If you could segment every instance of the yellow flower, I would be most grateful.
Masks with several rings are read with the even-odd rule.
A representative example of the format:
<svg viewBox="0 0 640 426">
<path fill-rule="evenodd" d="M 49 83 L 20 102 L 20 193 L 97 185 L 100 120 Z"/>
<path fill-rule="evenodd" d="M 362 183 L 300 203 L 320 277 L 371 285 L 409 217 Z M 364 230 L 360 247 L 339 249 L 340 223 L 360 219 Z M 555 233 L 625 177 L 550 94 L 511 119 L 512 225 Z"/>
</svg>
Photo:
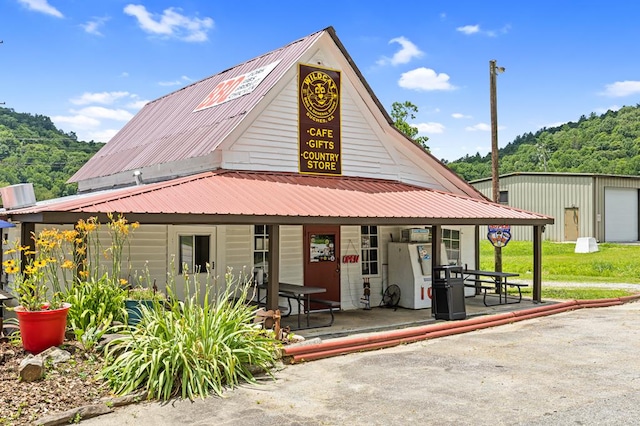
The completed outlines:
<svg viewBox="0 0 640 426">
<path fill-rule="evenodd" d="M 70 260 L 66 260 L 62 263 L 61 267 L 65 269 L 73 269 L 74 265 L 74 263 Z"/>
<path fill-rule="evenodd" d="M 128 284 L 128 280 L 123 278 L 119 279 L 120 285 L 124 286 Z"/>
<path fill-rule="evenodd" d="M 89 272 L 86 270 L 81 270 L 83 271 L 79 271 L 78 273 L 81 278 L 87 278 L 89 276 Z"/>
<path fill-rule="evenodd" d="M 16 253 L 16 250 L 14 249 L 9 249 L 4 252 L 4 255 L 8 255 L 11 254 Z"/>
<path fill-rule="evenodd" d="M 10 266 L 5 268 L 5 272 L 8 274 L 13 274 L 18 272 L 19 270 L 20 269 L 16 266 Z"/>
<path fill-rule="evenodd" d="M 47 262 L 48 261 L 44 260 L 41 259 L 39 260 L 34 261 L 33 266 L 36 268 L 41 268 L 46 266 Z"/>
<path fill-rule="evenodd" d="M 38 269 L 31 265 L 27 265 L 26 267 L 25 265 L 25 274 L 30 275 L 34 274 L 37 270 Z"/>
<path fill-rule="evenodd" d="M 131 224 L 131 226 L 133 229 L 137 229 L 139 226 L 140 225 L 139 222 L 135 222 Z"/>
<path fill-rule="evenodd" d="M 8 259 L 1 264 L 6 267 L 11 267 L 16 266 L 16 261 L 13 259 Z"/>
</svg>

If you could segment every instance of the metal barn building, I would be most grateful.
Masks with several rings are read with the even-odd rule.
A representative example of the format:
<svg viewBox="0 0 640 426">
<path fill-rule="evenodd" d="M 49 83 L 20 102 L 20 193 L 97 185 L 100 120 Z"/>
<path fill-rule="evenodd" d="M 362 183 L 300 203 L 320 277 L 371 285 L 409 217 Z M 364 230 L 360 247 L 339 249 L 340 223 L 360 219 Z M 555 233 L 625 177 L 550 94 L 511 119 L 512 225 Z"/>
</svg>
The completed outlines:
<svg viewBox="0 0 640 426">
<path fill-rule="evenodd" d="M 634 176 L 572 173 L 543 173 L 524 172 L 501 175 L 499 183 L 501 203 L 512 207 L 538 212 L 556 218 L 555 224 L 547 225 L 542 237 L 549 241 L 568 242 L 575 241 L 580 237 L 593 237 L 599 242 L 636 242 L 640 240 L 639 232 L 640 176 Z M 492 184 L 491 177 L 469 182 L 487 197 L 492 198 Z M 517 240 L 528 240 L 532 237 L 530 229 L 515 225 L 512 229 L 512 239 Z"/>
</svg>

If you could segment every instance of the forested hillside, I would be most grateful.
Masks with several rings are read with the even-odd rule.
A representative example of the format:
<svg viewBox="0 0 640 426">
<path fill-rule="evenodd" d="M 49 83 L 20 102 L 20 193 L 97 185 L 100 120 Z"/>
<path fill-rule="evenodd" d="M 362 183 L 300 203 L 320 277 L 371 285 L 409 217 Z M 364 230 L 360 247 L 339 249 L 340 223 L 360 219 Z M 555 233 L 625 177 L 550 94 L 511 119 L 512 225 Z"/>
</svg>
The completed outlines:
<svg viewBox="0 0 640 426">
<path fill-rule="evenodd" d="M 76 193 L 77 186 L 66 184 L 67 180 L 94 154 L 105 144 L 102 143 L 78 141 L 74 132 L 67 134 L 56 128 L 49 117 L 41 115 L 33 115 L 26 113 L 18 113 L 8 108 L 0 108 L 0 187 L 21 183 L 32 182 L 38 201 Z"/>
<path fill-rule="evenodd" d="M 576 122 L 570 122 L 558 127 L 542 129 L 535 133 L 527 133 L 518 137 L 499 151 L 499 173 L 526 172 L 562 172 L 640 175 L 640 105 L 624 107 L 617 111 L 610 111 L 599 116 L 593 113 L 588 118 L 583 116 Z M 466 156 L 448 164 L 454 171 L 467 180 L 491 177 L 491 154 L 484 155 Z"/>
</svg>

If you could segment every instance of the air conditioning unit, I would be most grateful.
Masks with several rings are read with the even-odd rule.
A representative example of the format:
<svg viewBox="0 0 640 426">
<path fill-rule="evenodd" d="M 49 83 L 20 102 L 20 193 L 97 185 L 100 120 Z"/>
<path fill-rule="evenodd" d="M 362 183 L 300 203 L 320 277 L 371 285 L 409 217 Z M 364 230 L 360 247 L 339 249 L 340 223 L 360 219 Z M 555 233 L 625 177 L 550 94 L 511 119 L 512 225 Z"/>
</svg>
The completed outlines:
<svg viewBox="0 0 640 426">
<path fill-rule="evenodd" d="M 0 195 L 5 209 L 9 210 L 32 206 L 36 204 L 36 199 L 32 183 L 23 183 L 0 188 Z"/>
</svg>

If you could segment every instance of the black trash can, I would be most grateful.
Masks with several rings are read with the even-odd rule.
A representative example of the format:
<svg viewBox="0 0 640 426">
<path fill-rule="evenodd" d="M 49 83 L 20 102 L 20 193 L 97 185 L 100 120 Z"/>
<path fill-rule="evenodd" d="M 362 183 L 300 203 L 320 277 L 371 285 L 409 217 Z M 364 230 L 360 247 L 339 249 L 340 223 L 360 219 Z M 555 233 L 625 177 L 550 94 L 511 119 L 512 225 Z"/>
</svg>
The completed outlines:
<svg viewBox="0 0 640 426">
<path fill-rule="evenodd" d="M 466 318 L 466 314 L 463 272 L 462 266 L 440 266 L 434 267 L 434 275 L 432 285 L 432 314 L 436 319 L 453 320 L 460 320 Z"/>
</svg>

